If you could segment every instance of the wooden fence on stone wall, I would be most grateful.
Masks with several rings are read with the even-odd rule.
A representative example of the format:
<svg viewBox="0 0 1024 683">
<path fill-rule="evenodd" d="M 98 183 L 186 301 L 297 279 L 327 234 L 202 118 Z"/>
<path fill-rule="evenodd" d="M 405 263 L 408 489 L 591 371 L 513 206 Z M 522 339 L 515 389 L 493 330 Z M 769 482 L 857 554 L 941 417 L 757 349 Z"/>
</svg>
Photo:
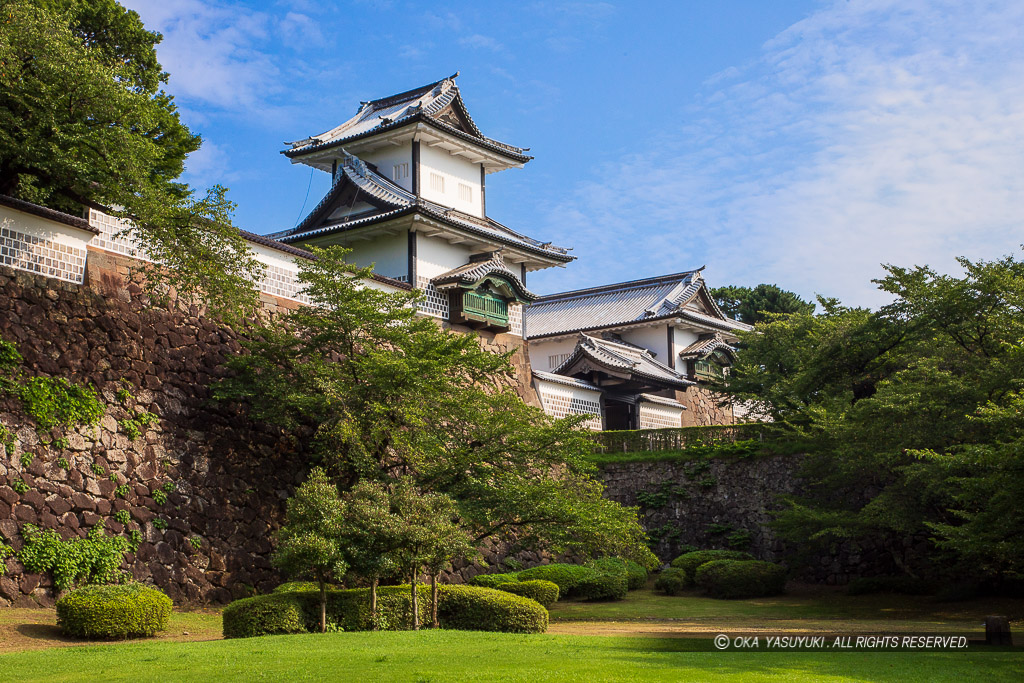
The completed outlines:
<svg viewBox="0 0 1024 683">
<path fill-rule="evenodd" d="M 760 423 L 638 430 L 608 431 L 594 433 L 596 452 L 626 452 L 683 450 L 690 446 L 720 444 L 752 439 L 764 440 L 768 433 L 768 425 Z"/>
</svg>

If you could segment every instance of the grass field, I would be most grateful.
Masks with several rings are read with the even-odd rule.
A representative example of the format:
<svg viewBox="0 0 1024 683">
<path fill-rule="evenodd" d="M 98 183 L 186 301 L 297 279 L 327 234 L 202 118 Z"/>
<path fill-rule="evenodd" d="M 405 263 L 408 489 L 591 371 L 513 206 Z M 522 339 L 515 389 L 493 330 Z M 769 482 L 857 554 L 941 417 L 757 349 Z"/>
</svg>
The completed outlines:
<svg viewBox="0 0 1024 683">
<path fill-rule="evenodd" d="M 962 681 L 967 680 L 1018 681 L 1024 673 L 1024 658 L 1019 653 L 992 650 L 945 653 L 809 652 L 781 653 L 694 652 L 695 646 L 709 649 L 710 643 L 685 639 L 619 638 L 588 636 L 542 635 L 530 636 L 450 631 L 424 631 L 282 636 L 207 642 L 145 642 L 0 654 L 0 681 L 175 681 L 282 680 L 523 681 L 565 680 L 572 681 L 673 681 L 684 680 L 729 681 Z"/>
<path fill-rule="evenodd" d="M 87 681 L 270 680 L 539 681 L 696 680 L 719 681 L 1024 681 L 1024 651 L 976 646 L 961 652 L 716 652 L 710 636 L 716 633 L 798 632 L 805 633 L 942 633 L 960 630 L 981 638 L 980 618 L 989 613 L 1009 614 L 1017 632 L 1022 628 L 1023 600 L 981 600 L 959 603 L 938 603 L 928 598 L 885 595 L 849 597 L 836 590 L 794 586 L 790 595 L 756 600 L 722 601 L 691 595 L 670 598 L 647 590 L 631 592 L 625 601 L 606 603 L 560 602 L 551 609 L 552 625 L 548 634 L 535 636 L 448 631 L 343 633 L 222 640 L 218 609 L 173 613 L 169 630 L 155 639 L 112 644 L 82 644 L 59 636 L 53 609 L 0 609 L 0 681 Z"/>
</svg>

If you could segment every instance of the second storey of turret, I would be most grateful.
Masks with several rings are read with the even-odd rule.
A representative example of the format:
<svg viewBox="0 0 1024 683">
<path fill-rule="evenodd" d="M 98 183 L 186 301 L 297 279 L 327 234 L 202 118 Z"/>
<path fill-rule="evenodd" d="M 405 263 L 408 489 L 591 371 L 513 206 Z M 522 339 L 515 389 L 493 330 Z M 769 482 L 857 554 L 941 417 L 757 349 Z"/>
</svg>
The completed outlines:
<svg viewBox="0 0 1024 683">
<path fill-rule="evenodd" d="M 282 242 L 305 246 L 343 245 L 351 250 L 349 259 L 361 266 L 373 265 L 377 274 L 408 282 L 426 293 L 422 312 L 458 323 L 522 335 L 522 305 L 535 297 L 526 289 L 527 273 L 573 261 L 567 250 L 529 237 L 487 216 L 487 176 L 499 171 L 522 167 L 531 159 L 526 150 L 485 137 L 469 115 L 453 76 L 407 92 L 361 103 L 354 117 L 326 132 L 291 143 L 284 152 L 293 162 L 309 165 L 331 175 L 333 184 L 325 197 L 295 228 L 271 235 Z"/>
</svg>

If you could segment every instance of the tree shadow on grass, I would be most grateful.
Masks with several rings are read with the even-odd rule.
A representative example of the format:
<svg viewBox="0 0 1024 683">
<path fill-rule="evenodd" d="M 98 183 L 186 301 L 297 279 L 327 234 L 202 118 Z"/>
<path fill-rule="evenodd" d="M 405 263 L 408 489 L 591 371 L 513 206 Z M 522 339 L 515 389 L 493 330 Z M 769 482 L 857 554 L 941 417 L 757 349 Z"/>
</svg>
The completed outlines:
<svg viewBox="0 0 1024 683">
<path fill-rule="evenodd" d="M 36 640 L 55 641 L 67 643 L 73 643 L 82 642 L 77 639 L 64 635 L 56 625 L 52 624 L 41 624 L 34 623 L 30 624 L 20 624 L 14 628 L 22 636 Z"/>
</svg>

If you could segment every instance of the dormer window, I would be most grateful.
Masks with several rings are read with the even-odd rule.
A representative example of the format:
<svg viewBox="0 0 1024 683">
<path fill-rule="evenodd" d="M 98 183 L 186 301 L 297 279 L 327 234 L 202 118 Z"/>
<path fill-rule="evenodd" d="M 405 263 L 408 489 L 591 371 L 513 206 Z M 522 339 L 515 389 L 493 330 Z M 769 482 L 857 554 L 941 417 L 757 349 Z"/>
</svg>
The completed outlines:
<svg viewBox="0 0 1024 683">
<path fill-rule="evenodd" d="M 409 163 L 401 163 L 393 165 L 393 180 L 398 181 L 409 177 Z"/>
</svg>

